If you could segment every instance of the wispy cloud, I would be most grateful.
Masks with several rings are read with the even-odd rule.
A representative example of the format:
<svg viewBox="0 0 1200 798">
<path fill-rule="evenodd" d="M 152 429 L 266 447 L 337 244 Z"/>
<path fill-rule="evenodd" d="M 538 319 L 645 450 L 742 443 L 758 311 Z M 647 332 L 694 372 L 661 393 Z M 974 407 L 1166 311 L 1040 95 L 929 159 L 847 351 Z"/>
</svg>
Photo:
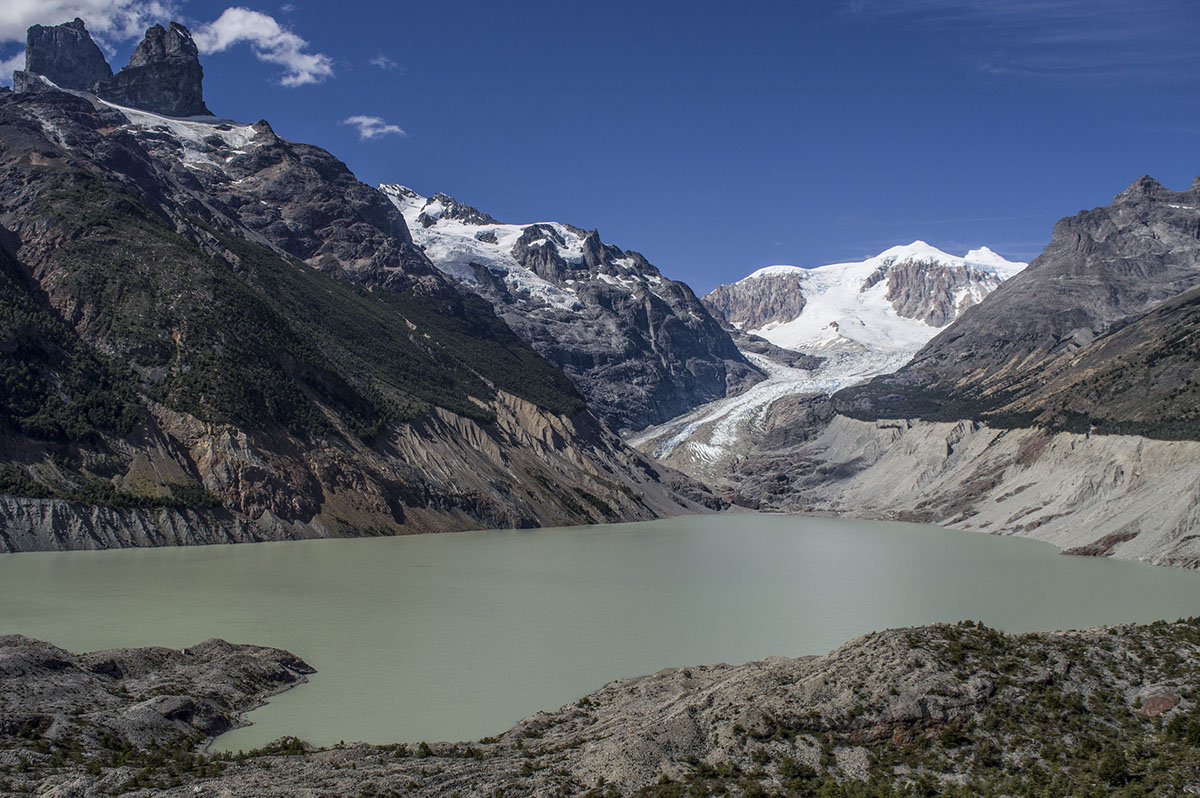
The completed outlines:
<svg viewBox="0 0 1200 798">
<path fill-rule="evenodd" d="M 853 0 L 845 6 L 847 13 L 868 18 L 888 18 L 910 29 L 926 28 L 966 36 L 978 44 L 977 69 L 985 74 L 1020 77 L 1115 82 L 1158 80 L 1194 80 L 1200 73 L 1200 49 L 1194 45 L 1200 35 L 1200 5 L 1194 0 L 1143 0 L 1134 4 L 1121 0 L 875 0 Z"/>
<path fill-rule="evenodd" d="M 332 59 L 325 54 L 306 52 L 310 44 L 298 35 L 284 28 L 272 17 L 263 13 L 240 7 L 226 8 L 215 21 L 199 26 L 194 35 L 198 47 L 205 52 L 218 53 L 240 43 L 249 43 L 258 59 L 284 67 L 284 73 L 280 81 L 283 86 L 293 87 L 319 82 L 333 75 Z"/>
<path fill-rule="evenodd" d="M 373 66 L 386 71 L 391 71 L 399 69 L 402 73 L 403 70 L 397 62 L 386 54 L 380 53 L 370 59 L 368 63 Z"/>
<path fill-rule="evenodd" d="M 380 117 L 364 115 L 356 115 L 343 120 L 341 124 L 357 127 L 361 140 L 371 140 L 390 135 L 407 136 L 406 132 L 397 125 L 388 123 Z"/>
</svg>

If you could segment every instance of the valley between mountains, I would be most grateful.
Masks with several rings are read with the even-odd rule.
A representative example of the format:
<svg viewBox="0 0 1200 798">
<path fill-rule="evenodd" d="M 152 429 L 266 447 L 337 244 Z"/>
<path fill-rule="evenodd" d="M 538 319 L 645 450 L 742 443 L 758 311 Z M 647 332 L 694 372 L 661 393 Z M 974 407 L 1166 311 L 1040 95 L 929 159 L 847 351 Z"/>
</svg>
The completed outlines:
<svg viewBox="0 0 1200 798">
<path fill-rule="evenodd" d="M 185 25 L 152 26 L 126 66 L 114 73 L 82 20 L 29 28 L 25 63 L 0 101 L 0 554 L 58 552 L 594 525 L 716 513 L 764 512 L 913 522 L 1047 542 L 1072 555 L 1200 569 L 1200 179 L 1179 191 L 1142 176 L 1105 205 L 1061 219 L 1031 263 L 1012 261 L 982 245 L 956 256 L 917 239 L 852 262 L 766 266 L 703 296 L 597 231 L 558 221 L 508 222 L 432 188 L 365 184 L 332 152 L 280 136 L 269 122 L 223 119 L 204 96 L 199 49 Z M 126 648 L 76 654 L 21 634 L 0 634 L 0 792 L 52 795 L 683 795 L 1182 794 L 1200 791 L 1193 761 L 1200 748 L 1199 637 L 1196 621 L 1011 635 L 971 621 L 870 633 L 827 655 L 679 668 L 617 682 L 478 742 L 313 747 L 291 737 L 245 755 L 212 755 L 203 749 L 269 697 L 306 681 L 314 670 L 301 653 L 212 640 L 184 649 Z"/>
</svg>

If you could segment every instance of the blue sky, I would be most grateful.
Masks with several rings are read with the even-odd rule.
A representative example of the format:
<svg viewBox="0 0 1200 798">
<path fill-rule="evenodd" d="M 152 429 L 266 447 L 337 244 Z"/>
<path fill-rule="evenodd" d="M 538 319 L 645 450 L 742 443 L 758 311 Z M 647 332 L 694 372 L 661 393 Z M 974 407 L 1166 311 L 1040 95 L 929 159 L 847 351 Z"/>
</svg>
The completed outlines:
<svg viewBox="0 0 1200 798">
<path fill-rule="evenodd" d="M 343 159 L 366 183 L 401 182 L 427 194 L 442 190 L 505 221 L 559 220 L 600 231 L 605 241 L 642 252 L 670 277 L 686 280 L 700 293 L 771 263 L 811 265 L 863 257 L 919 237 L 956 254 L 984 243 L 1010 258 L 1031 259 L 1046 245 L 1055 219 L 1107 202 L 1134 179 L 1148 172 L 1173 189 L 1186 188 L 1200 171 L 1200 0 L 1011 0 L 847 0 L 843 2 L 481 2 L 427 3 L 366 1 L 228 4 L 198 0 L 7 0 L 0 16 L 1 58 L 20 53 L 19 33 L 31 20 L 53 25 L 81 13 L 120 67 L 136 43 L 129 33 L 169 16 L 190 25 L 202 45 L 207 103 L 217 114 L 247 121 L 265 118 L 285 137 L 324 146 Z M 353 116 L 375 119 L 374 123 L 346 124 Z"/>
</svg>

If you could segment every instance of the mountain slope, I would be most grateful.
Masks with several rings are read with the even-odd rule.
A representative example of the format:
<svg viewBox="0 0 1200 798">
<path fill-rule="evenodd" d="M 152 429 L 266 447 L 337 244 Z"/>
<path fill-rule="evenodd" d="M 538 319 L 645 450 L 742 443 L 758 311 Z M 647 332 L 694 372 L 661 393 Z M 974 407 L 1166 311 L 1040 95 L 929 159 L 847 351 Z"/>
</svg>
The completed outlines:
<svg viewBox="0 0 1200 798">
<path fill-rule="evenodd" d="M 780 510 L 813 510 L 919 521 L 997 534 L 1014 534 L 1044 540 L 1075 554 L 1122 557 L 1193 568 L 1200 564 L 1200 389 L 1196 377 L 1200 343 L 1200 180 L 1184 192 L 1171 192 L 1144 177 L 1106 206 L 1058 222 L 1051 245 L 1030 266 L 940 333 L 904 369 L 834 394 L 829 407 L 779 407 L 763 445 L 727 469 L 727 492 L 738 503 Z"/>
<path fill-rule="evenodd" d="M 43 81 L 35 92 L 0 92 L 0 230 L 0 350 L 5 351 L 0 403 L 0 551 L 206 542 L 589 522 L 650 517 L 699 507 L 658 483 L 664 477 L 592 418 L 570 380 L 526 345 L 477 296 L 461 293 L 413 245 L 403 218 L 379 192 L 356 181 L 344 164 L 320 149 L 282 140 L 263 122 L 250 127 L 211 117 L 180 120 L 113 105 L 84 93 L 59 91 Z"/>
<path fill-rule="evenodd" d="M 597 414 L 618 430 L 637 430 L 685 412 L 704 402 L 733 393 L 762 378 L 686 284 L 664 278 L 642 255 L 602 243 L 598 233 L 555 222 L 520 225 L 504 224 L 441 193 L 429 199 L 403 186 L 385 185 L 380 187 L 404 215 L 415 241 L 439 270 L 489 301 L 499 316 L 530 345 L 569 375 Z"/>
<path fill-rule="evenodd" d="M 838 396 L 838 409 L 861 418 L 923 417 L 933 419 L 990 418 L 1001 424 L 1010 413 L 1021 414 L 1014 422 L 1027 423 L 1045 409 L 1035 395 L 1043 395 L 1041 384 L 1079 361 L 1095 369 L 1097 357 L 1115 356 L 1117 348 L 1140 348 L 1130 342 L 1138 336 L 1151 347 L 1164 316 L 1137 321 L 1163 304 L 1200 285 L 1200 180 L 1183 192 L 1171 192 L 1149 177 L 1143 177 L 1114 198 L 1113 204 L 1060 220 L 1045 251 L 1024 271 L 924 347 L 904 369 Z M 1170 420 L 1166 405 L 1149 417 L 1127 402 L 1109 403 L 1097 413 L 1111 424 L 1133 421 L 1157 423 Z M 1121 344 L 1104 341 L 1131 323 L 1139 326 L 1122 334 Z M 1163 390 L 1172 392 L 1181 382 L 1169 379 Z M 1180 353 L 1189 345 L 1180 338 Z M 1185 307 L 1175 309 L 1182 320 Z M 1100 385 L 1097 398 L 1108 389 Z"/>
</svg>

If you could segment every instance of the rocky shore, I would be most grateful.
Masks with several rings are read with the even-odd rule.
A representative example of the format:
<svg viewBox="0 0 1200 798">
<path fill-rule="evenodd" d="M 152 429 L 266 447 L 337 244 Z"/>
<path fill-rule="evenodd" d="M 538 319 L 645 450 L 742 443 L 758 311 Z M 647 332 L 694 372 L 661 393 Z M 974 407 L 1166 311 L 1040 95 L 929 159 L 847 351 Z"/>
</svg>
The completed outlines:
<svg viewBox="0 0 1200 798">
<path fill-rule="evenodd" d="M 673 796 L 696 795 L 1181 795 L 1200 791 L 1200 709 L 1200 620 L 1013 636 L 969 622 L 872 633 L 823 656 L 680 668 L 615 682 L 554 712 L 533 715 L 499 736 L 470 743 L 347 744 L 317 750 L 296 739 L 282 739 L 264 749 L 239 755 L 204 756 L 199 748 L 265 697 L 303 681 L 309 667 L 284 651 L 210 641 L 182 652 L 154 648 L 76 655 L 17 635 L 0 638 L 0 793 L 63 796 L 112 795 L 508 795 Z"/>
</svg>

